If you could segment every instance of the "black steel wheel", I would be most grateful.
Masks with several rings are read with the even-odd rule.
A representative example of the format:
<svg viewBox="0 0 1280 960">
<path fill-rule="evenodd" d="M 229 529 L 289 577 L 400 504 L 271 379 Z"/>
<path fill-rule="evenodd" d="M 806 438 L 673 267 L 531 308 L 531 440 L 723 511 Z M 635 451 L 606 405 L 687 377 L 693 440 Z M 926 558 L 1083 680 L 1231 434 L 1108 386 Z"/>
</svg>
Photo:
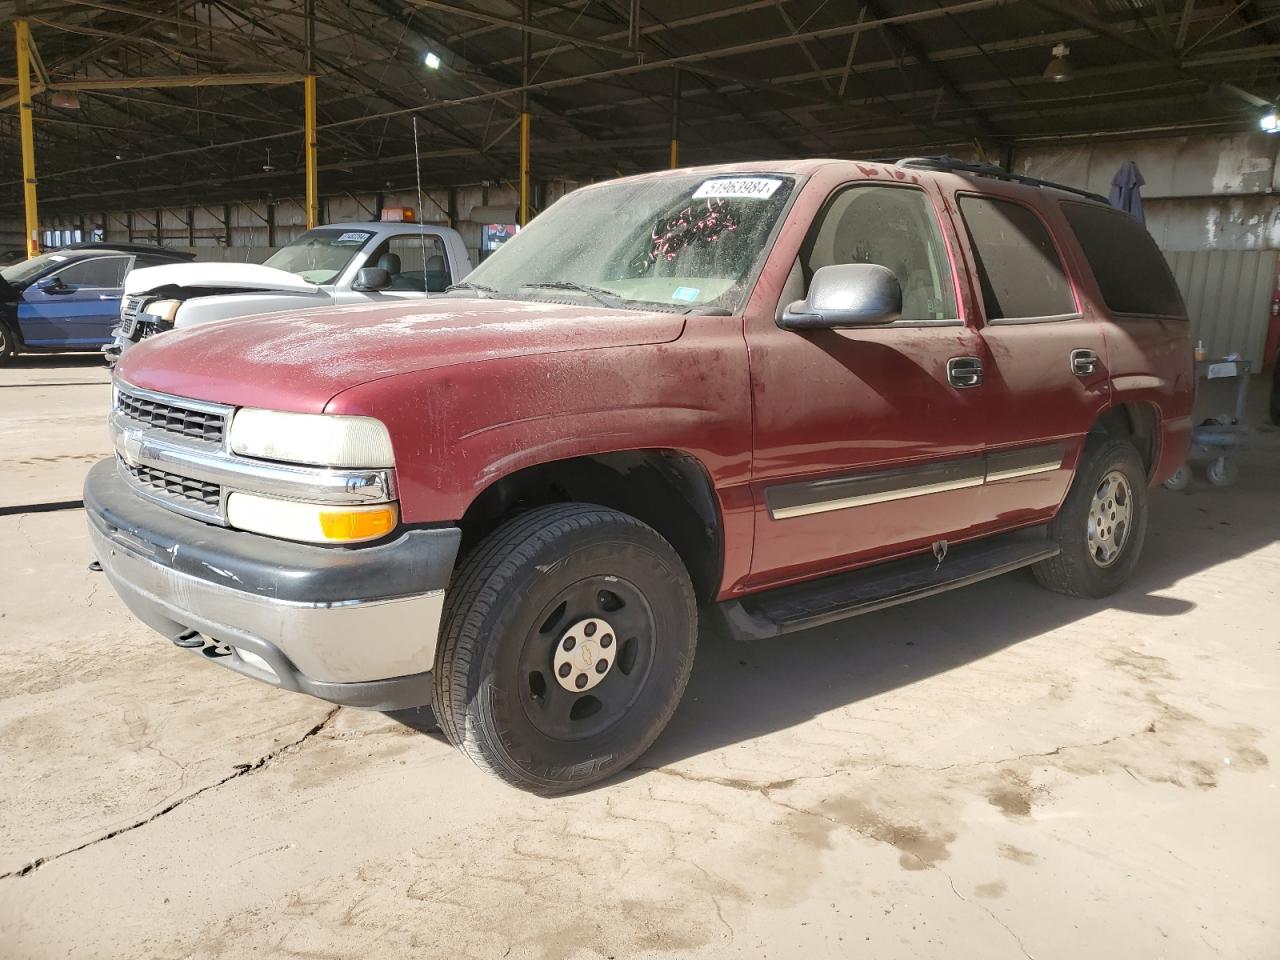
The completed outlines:
<svg viewBox="0 0 1280 960">
<path fill-rule="evenodd" d="M 689 676 L 696 642 L 697 617 L 693 589 L 683 563 L 668 542 L 641 521 L 613 510 L 585 504 L 564 504 L 529 511 L 496 530 L 462 561 L 448 596 L 435 669 L 435 711 L 446 737 L 482 768 L 523 789 L 550 795 L 604 780 L 633 762 L 652 742 L 673 714 Z"/>
</svg>

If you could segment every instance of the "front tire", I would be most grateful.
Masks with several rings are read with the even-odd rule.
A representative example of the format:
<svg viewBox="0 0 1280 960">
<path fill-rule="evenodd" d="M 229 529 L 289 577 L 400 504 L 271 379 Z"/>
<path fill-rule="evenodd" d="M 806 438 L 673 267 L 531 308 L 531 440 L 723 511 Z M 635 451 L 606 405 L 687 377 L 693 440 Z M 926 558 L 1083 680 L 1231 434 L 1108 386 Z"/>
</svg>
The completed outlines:
<svg viewBox="0 0 1280 960">
<path fill-rule="evenodd" d="M 1050 537 L 1058 542 L 1061 553 L 1032 567 L 1037 580 L 1048 589 L 1075 596 L 1099 598 L 1113 593 L 1130 577 L 1140 557 L 1148 522 L 1148 478 L 1137 450 L 1126 438 L 1089 438 L 1071 488 L 1050 529 Z"/>
<path fill-rule="evenodd" d="M 17 341 L 12 330 L 5 321 L 0 320 L 0 368 L 10 363 L 16 352 Z"/>
<path fill-rule="evenodd" d="M 541 507 L 510 520 L 487 537 L 460 565 L 447 599 L 435 670 L 434 709 L 445 736 L 480 767 L 519 788 L 547 796 L 583 787 L 616 775 L 644 752 L 670 720 L 687 682 L 696 646 L 697 618 L 694 592 L 685 567 L 671 545 L 644 522 L 613 510 L 584 503 Z"/>
</svg>

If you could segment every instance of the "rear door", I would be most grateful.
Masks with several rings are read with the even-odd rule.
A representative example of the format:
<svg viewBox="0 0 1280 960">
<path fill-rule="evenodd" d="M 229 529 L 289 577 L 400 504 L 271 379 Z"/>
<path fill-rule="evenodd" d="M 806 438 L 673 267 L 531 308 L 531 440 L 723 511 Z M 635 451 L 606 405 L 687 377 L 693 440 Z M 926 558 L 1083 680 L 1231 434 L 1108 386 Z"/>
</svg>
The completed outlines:
<svg viewBox="0 0 1280 960">
<path fill-rule="evenodd" d="M 958 230 L 982 315 L 984 430 L 987 442 L 987 479 L 980 502 L 980 520 L 994 530 L 1038 521 L 1054 511 L 1066 493 L 1087 432 L 1110 401 L 1103 330 L 1079 295 L 1056 235 L 1066 229 L 1055 207 L 1030 203 L 1016 193 L 995 187 L 992 193 L 961 192 L 954 196 Z"/>
<path fill-rule="evenodd" d="M 951 382 L 950 361 L 975 357 L 982 348 L 979 335 L 960 312 L 949 250 L 940 229 L 935 194 L 920 185 L 856 182 L 835 188 L 818 213 L 794 265 L 780 305 L 803 296 L 816 269 L 835 263 L 877 263 L 894 271 L 904 292 L 902 319 L 883 327 L 797 332 L 779 329 L 774 311 L 745 318 L 756 422 L 753 480 L 757 518 L 751 585 L 766 586 L 928 548 L 932 540 L 953 538 L 974 523 L 983 475 L 984 402 L 980 391 Z"/>
<path fill-rule="evenodd" d="M 112 328 L 118 320 L 124 278 L 132 258 L 128 256 L 116 255 L 79 259 L 26 288 L 18 305 L 18 319 L 24 342 L 30 346 L 93 348 L 109 342 Z M 57 284 L 42 286 L 47 280 L 55 280 Z"/>
</svg>

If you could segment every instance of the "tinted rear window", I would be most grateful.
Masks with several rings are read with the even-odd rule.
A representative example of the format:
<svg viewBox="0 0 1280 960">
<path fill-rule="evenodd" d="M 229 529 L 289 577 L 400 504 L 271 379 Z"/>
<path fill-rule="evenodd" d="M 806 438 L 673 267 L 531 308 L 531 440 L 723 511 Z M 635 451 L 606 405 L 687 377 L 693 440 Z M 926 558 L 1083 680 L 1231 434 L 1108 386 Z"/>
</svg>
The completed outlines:
<svg viewBox="0 0 1280 960">
<path fill-rule="evenodd" d="M 1101 205 L 1063 203 L 1063 210 L 1097 281 L 1106 306 L 1112 313 L 1185 317 L 1185 312 L 1177 286 L 1164 258 L 1145 228 L 1127 214 Z"/>
<path fill-rule="evenodd" d="M 960 210 L 971 240 L 980 278 L 987 320 L 1041 318 L 1075 314 L 1077 307 L 1064 268 L 1048 232 L 1041 220 L 1032 210 L 1017 203 L 986 197 L 964 196 L 959 199 Z"/>
</svg>

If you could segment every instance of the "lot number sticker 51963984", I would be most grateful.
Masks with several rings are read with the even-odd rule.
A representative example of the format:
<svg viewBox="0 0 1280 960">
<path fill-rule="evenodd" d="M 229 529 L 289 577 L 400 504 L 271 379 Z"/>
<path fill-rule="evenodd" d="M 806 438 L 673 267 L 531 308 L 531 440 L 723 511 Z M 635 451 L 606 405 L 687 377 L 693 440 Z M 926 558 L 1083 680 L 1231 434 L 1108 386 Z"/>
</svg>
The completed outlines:
<svg viewBox="0 0 1280 960">
<path fill-rule="evenodd" d="M 771 197 L 781 184 L 782 180 L 765 177 L 740 177 L 738 178 L 719 178 L 704 181 L 693 194 L 692 199 L 730 198 L 767 199 Z"/>
</svg>

